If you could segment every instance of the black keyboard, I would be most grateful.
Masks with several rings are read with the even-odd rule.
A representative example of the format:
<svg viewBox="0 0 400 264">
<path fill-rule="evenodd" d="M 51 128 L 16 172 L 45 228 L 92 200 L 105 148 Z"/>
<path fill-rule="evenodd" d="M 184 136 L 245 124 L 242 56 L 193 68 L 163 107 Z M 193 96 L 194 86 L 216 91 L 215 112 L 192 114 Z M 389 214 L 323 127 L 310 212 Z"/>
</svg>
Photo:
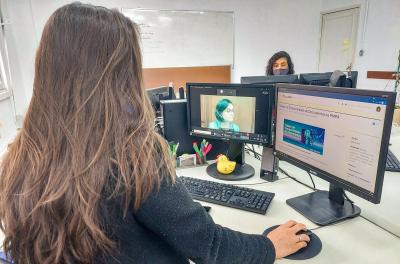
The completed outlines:
<svg viewBox="0 0 400 264">
<path fill-rule="evenodd" d="M 256 213 L 265 214 L 269 205 L 271 202 L 275 194 L 237 186 L 192 178 L 182 176 L 177 179 L 182 182 L 186 187 L 193 199 L 222 205 Z"/>
<path fill-rule="evenodd" d="M 386 171 L 400 172 L 400 163 L 399 161 L 393 153 L 389 150 L 388 149 L 388 153 L 386 163 Z"/>
</svg>

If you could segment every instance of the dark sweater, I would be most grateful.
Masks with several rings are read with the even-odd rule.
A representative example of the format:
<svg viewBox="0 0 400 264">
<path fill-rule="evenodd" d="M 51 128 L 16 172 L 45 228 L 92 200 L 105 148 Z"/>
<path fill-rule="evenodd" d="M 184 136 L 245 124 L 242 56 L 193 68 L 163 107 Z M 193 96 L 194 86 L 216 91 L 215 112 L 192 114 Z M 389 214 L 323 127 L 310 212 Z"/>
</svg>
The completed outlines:
<svg viewBox="0 0 400 264">
<path fill-rule="evenodd" d="M 219 264 L 273 263 L 275 259 L 275 252 L 272 242 L 263 235 L 250 235 L 231 230 L 216 224 L 200 204 L 192 200 L 185 187 L 179 181 L 174 185 L 164 182 L 161 186 L 159 191 L 154 190 L 144 202 L 136 213 L 130 211 L 127 217 L 123 218 L 120 203 L 110 201 L 105 208 L 103 215 L 109 235 L 118 243 L 118 252 L 112 257 L 98 257 L 96 263 L 113 263 L 125 264 L 129 263 L 152 264 L 172 264 L 189 263 L 188 258 L 196 263 Z"/>
</svg>

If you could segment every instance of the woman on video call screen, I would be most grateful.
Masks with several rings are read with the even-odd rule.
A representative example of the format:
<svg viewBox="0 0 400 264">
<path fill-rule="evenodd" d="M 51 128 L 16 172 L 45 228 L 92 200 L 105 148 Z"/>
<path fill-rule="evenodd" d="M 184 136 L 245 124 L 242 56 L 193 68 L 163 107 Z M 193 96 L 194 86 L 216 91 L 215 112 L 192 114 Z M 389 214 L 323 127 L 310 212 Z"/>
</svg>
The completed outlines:
<svg viewBox="0 0 400 264">
<path fill-rule="evenodd" d="M 232 130 L 236 132 L 239 132 L 240 130 L 239 126 L 234 122 L 235 115 L 233 103 L 228 99 L 222 99 L 216 104 L 215 111 L 215 116 L 216 120 L 212 122 L 208 125 L 208 128 L 213 129 L 228 129 Z"/>
</svg>

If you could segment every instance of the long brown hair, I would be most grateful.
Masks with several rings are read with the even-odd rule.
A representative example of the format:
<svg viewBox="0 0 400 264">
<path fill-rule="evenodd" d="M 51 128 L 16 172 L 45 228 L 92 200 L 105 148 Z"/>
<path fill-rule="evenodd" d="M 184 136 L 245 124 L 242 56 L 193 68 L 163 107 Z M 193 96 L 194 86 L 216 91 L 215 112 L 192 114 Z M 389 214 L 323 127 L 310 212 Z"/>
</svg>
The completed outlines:
<svg viewBox="0 0 400 264">
<path fill-rule="evenodd" d="M 117 11 L 79 3 L 73 3 L 57 9 L 46 23 L 36 56 L 33 95 L 22 128 L 9 148 L 1 164 L 0 187 L 0 224 L 5 236 L 3 247 L 16 263 L 92 263 L 98 253 L 111 253 L 117 244 L 108 237 L 101 223 L 99 208 L 106 192 L 107 198 L 119 197 L 126 215 L 129 208 L 138 209 L 151 190 L 160 184 L 163 177 L 174 182 L 174 175 L 165 141 L 154 131 L 154 115 L 142 85 L 142 63 L 136 25 Z"/>
</svg>

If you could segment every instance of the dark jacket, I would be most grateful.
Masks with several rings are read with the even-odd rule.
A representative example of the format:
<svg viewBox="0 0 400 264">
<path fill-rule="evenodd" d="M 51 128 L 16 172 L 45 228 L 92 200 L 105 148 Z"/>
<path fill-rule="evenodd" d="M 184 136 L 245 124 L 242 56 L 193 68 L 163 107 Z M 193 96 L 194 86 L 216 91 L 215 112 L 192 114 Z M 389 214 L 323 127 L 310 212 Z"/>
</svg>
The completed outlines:
<svg viewBox="0 0 400 264">
<path fill-rule="evenodd" d="M 192 200 L 185 187 L 179 181 L 175 185 L 164 182 L 161 186 L 159 192 L 155 189 L 143 203 L 137 212 L 130 211 L 124 219 L 120 203 L 109 201 L 102 212 L 104 221 L 109 234 L 117 243 L 117 250 L 112 257 L 98 257 L 95 263 L 120 264 L 134 263 L 147 264 L 172 264 L 189 263 L 189 259 L 196 263 L 219 264 L 250 264 L 273 263 L 275 259 L 275 250 L 271 241 L 264 236 L 246 234 L 231 230 L 216 224 L 200 204 Z"/>
</svg>

